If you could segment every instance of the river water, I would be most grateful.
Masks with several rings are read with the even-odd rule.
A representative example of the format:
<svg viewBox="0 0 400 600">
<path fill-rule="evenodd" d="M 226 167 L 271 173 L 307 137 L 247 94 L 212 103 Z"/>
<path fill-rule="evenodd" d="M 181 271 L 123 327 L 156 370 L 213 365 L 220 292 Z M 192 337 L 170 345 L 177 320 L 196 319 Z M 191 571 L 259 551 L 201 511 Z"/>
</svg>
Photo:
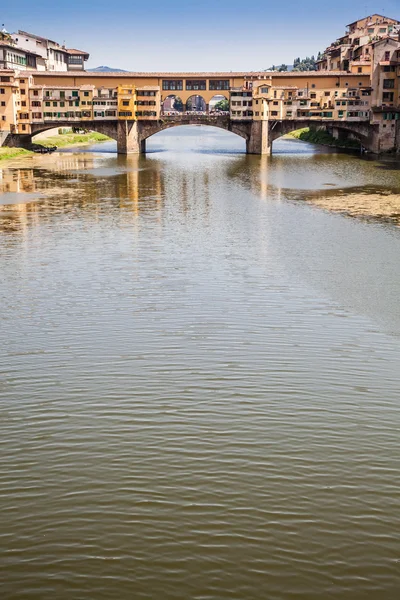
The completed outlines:
<svg viewBox="0 0 400 600">
<path fill-rule="evenodd" d="M 314 600 L 318 599 L 389 600 L 400 598 L 400 231 L 393 222 L 352 218 L 313 206 L 309 199 L 355 193 L 396 195 L 400 187 L 399 165 L 332 153 L 295 141 L 276 142 L 272 159 L 245 156 L 241 139 L 213 129 L 171 130 L 151 139 L 146 157 L 117 157 L 113 143 L 15 162 L 0 168 L 0 596 L 9 599 Z"/>
</svg>

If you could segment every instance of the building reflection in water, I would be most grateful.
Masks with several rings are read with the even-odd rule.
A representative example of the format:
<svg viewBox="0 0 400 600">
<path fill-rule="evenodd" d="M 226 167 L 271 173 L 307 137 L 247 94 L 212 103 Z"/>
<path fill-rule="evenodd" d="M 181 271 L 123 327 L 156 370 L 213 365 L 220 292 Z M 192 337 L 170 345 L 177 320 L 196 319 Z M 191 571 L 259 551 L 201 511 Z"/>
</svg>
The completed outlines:
<svg viewBox="0 0 400 600">
<path fill-rule="evenodd" d="M 42 221 L 56 218 L 61 215 L 96 222 L 107 213 L 118 209 L 120 218 L 132 219 L 140 214 L 149 215 L 162 225 L 167 218 L 211 219 L 219 212 L 229 210 L 229 206 L 218 202 L 219 198 L 230 198 L 225 187 L 238 183 L 258 197 L 264 200 L 271 198 L 278 199 L 282 193 L 282 187 L 275 184 L 281 180 L 279 176 L 279 162 L 273 157 L 262 157 L 239 154 L 216 157 L 208 153 L 183 153 L 172 156 L 168 153 L 151 153 L 147 155 L 118 156 L 113 154 L 67 152 L 38 158 L 20 167 L 5 167 L 0 170 L 0 231 L 12 233 L 23 232 Z M 168 200 L 168 210 L 164 209 L 166 196 Z"/>
<path fill-rule="evenodd" d="M 125 215 L 138 214 L 140 210 L 159 210 L 163 201 L 163 185 L 160 165 L 156 162 L 147 164 L 145 157 L 133 156 L 126 157 L 89 155 L 82 153 L 65 153 L 53 156 L 51 161 L 36 162 L 33 166 L 7 167 L 0 169 L 0 231 L 12 233 L 25 231 L 29 227 L 62 214 L 67 214 L 71 218 L 97 220 L 106 212 L 116 208 L 123 209 Z"/>
</svg>

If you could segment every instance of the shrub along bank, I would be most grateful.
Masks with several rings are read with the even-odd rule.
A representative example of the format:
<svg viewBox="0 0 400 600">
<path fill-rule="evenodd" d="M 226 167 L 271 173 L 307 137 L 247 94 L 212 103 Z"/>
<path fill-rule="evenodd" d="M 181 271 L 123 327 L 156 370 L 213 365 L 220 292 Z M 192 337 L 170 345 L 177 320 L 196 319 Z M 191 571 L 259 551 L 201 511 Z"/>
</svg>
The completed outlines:
<svg viewBox="0 0 400 600">
<path fill-rule="evenodd" d="M 356 140 L 347 139 L 344 140 L 340 140 L 333 137 L 326 131 L 322 130 L 316 130 L 308 128 L 303 128 L 289 133 L 288 136 L 304 141 L 312 143 L 330 146 L 343 148 L 360 149 L 360 143 Z"/>
</svg>

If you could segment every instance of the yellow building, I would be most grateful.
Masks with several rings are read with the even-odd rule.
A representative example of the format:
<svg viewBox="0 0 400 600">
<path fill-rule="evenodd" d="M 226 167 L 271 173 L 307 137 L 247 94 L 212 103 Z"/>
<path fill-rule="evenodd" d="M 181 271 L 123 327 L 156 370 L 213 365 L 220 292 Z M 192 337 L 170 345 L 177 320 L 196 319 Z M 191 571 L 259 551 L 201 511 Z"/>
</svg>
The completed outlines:
<svg viewBox="0 0 400 600">
<path fill-rule="evenodd" d="M 136 88 L 136 97 L 134 102 L 135 106 L 135 115 L 138 120 L 156 120 L 160 118 L 161 110 L 161 95 L 159 86 L 143 86 Z"/>
<path fill-rule="evenodd" d="M 127 120 L 136 120 L 136 110 L 135 106 L 136 94 L 136 89 L 134 85 L 119 85 L 117 89 L 118 113 L 118 119 Z"/>
<path fill-rule="evenodd" d="M 16 131 L 17 119 L 17 98 L 19 87 L 19 83 L 16 79 L 14 73 L 7 70 L 0 70 L 0 144 L 10 132 Z"/>
</svg>

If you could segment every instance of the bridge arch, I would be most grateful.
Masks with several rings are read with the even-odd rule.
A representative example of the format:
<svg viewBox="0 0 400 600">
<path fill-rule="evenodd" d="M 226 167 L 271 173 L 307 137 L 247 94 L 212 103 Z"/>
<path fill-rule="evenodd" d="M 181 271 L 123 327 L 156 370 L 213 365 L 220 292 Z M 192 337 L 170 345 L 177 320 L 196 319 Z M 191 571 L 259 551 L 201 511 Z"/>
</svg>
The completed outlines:
<svg viewBox="0 0 400 600">
<path fill-rule="evenodd" d="M 139 135 L 141 141 L 145 141 L 154 135 L 165 130 L 180 126 L 191 125 L 201 125 L 219 128 L 237 135 L 242 138 L 248 143 L 251 134 L 251 130 L 248 123 L 233 123 L 228 116 L 198 115 L 192 114 L 183 114 L 179 117 L 175 116 L 170 118 L 166 117 L 158 121 L 140 124 L 140 130 Z"/>
<path fill-rule="evenodd" d="M 34 124 L 31 126 L 32 132 L 30 135 L 31 139 L 40 133 L 53 129 L 67 129 L 76 127 L 103 134 L 117 141 L 118 137 L 117 133 L 117 129 L 115 125 L 116 121 L 92 121 L 68 122 L 69 121 L 63 122 L 59 121 L 56 123 L 50 123 Z"/>
<path fill-rule="evenodd" d="M 362 146 L 368 150 L 374 151 L 374 147 L 373 132 L 371 132 L 371 124 L 364 122 L 328 121 L 318 121 L 307 119 L 301 120 L 297 119 L 294 120 L 270 121 L 269 128 L 269 144 L 271 145 L 275 141 L 288 133 L 296 131 L 305 128 L 319 128 L 324 127 L 333 137 L 338 138 L 342 136 L 345 138 L 350 135 L 359 141 Z"/>
</svg>

